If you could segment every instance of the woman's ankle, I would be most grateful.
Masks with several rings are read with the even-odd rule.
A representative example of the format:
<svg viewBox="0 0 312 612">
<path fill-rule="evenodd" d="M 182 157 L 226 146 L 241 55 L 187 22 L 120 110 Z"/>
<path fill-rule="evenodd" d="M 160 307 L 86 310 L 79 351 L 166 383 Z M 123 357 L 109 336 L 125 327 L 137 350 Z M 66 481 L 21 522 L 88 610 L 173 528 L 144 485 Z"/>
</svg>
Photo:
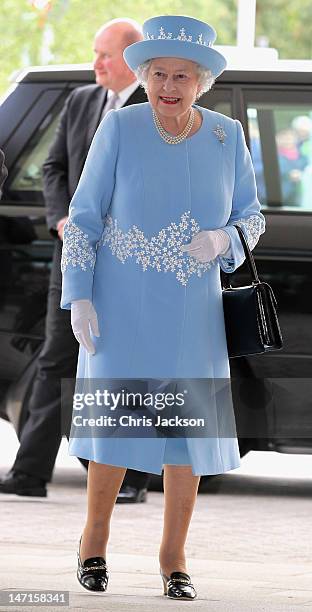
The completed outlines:
<svg viewBox="0 0 312 612">
<path fill-rule="evenodd" d="M 100 556 L 106 560 L 106 552 L 107 546 L 108 536 L 103 529 L 99 529 L 89 528 L 85 527 L 82 536 L 80 548 L 80 556 L 82 563 L 87 559 L 91 557 L 95 557 Z"/>
<path fill-rule="evenodd" d="M 165 554 L 163 553 L 159 555 L 159 561 L 160 567 L 165 575 L 170 576 L 171 572 L 178 571 L 188 573 L 187 570 L 185 555 L 180 553 L 178 554 L 170 553 L 172 554 Z"/>
<path fill-rule="evenodd" d="M 160 563 L 160 567 L 162 571 L 165 576 L 170 577 L 171 573 L 174 572 L 179 572 L 188 573 L 187 569 L 186 564 L 176 563 L 165 565 Z"/>
</svg>

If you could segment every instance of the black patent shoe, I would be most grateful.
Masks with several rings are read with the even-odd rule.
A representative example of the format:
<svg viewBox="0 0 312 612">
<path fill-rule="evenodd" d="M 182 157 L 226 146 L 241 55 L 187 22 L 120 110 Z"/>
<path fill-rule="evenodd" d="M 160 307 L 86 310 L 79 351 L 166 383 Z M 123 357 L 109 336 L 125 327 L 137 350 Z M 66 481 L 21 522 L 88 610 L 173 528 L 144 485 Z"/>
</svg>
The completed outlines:
<svg viewBox="0 0 312 612">
<path fill-rule="evenodd" d="M 77 554 L 78 558 L 78 562 L 77 577 L 80 584 L 86 589 L 92 591 L 102 592 L 106 591 L 108 582 L 109 575 L 105 559 L 102 557 L 93 557 L 86 559 L 82 564 L 80 556 L 80 548 L 82 536 L 81 536 L 79 544 L 79 550 Z"/>
<path fill-rule="evenodd" d="M 169 577 L 164 574 L 160 567 L 160 572 L 163 582 L 164 590 L 164 594 L 168 597 L 173 599 L 186 600 L 192 600 L 197 597 L 197 593 L 192 583 L 189 575 L 183 572 L 175 571 L 171 573 Z"/>
</svg>

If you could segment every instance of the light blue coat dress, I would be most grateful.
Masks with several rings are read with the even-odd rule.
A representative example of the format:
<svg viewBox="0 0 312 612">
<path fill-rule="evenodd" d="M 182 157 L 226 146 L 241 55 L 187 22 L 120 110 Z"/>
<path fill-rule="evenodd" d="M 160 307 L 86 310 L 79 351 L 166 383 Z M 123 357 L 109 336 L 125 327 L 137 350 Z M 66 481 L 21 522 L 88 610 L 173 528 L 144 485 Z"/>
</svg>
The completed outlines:
<svg viewBox="0 0 312 612">
<path fill-rule="evenodd" d="M 203 123 L 197 133 L 176 145 L 168 145 L 156 131 L 149 102 L 110 111 L 99 126 L 94 138 L 76 191 L 71 202 L 69 218 L 65 226 L 62 261 L 63 282 L 61 308 L 70 309 L 73 300 L 90 299 L 99 317 L 100 338 L 92 336 L 96 351 L 93 356 L 80 346 L 76 378 L 164 378 L 229 378 L 230 374 L 223 314 L 220 268 L 231 273 L 244 262 L 244 255 L 238 234 L 233 224 L 239 222 L 252 249 L 266 227 L 257 196 L 253 167 L 240 122 L 215 112 L 196 106 L 203 115 Z M 149 438 L 71 437 L 69 447 L 70 454 L 98 462 L 161 474 L 164 464 L 189 464 L 195 475 L 222 473 L 240 466 L 238 442 L 235 435 L 230 437 Z M 231 248 L 226 257 L 219 256 L 212 262 L 202 264 L 180 248 L 201 230 L 211 230 L 223 228 L 231 239 Z M 207 414 L 215 408 L 207 405 Z"/>
</svg>

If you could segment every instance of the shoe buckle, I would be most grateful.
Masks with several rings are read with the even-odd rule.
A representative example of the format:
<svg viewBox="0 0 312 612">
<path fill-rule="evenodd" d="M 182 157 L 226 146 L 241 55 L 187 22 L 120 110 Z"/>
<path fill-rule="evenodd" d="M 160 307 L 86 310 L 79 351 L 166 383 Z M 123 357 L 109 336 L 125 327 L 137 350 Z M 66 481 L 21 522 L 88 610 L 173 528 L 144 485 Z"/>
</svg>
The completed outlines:
<svg viewBox="0 0 312 612">
<path fill-rule="evenodd" d="M 94 566 L 88 566 L 86 567 L 82 566 L 82 570 L 84 571 L 95 570 L 102 570 L 107 569 L 107 566 L 105 565 L 97 566 L 98 565 Z"/>
</svg>

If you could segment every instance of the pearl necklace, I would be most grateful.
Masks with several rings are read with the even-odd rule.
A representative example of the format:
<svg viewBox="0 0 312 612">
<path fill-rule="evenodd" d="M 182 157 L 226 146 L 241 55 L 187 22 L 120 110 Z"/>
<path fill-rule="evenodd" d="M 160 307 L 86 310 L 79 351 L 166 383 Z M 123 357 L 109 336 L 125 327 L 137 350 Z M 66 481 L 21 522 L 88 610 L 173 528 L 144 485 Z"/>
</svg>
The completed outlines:
<svg viewBox="0 0 312 612">
<path fill-rule="evenodd" d="M 194 124 L 195 116 L 195 112 L 192 106 L 190 113 L 188 121 L 183 131 L 179 134 L 174 136 L 167 132 L 163 127 L 157 115 L 153 109 L 153 118 L 155 126 L 158 132 L 162 139 L 169 144 L 177 144 L 183 141 L 187 137 L 191 130 Z"/>
</svg>

